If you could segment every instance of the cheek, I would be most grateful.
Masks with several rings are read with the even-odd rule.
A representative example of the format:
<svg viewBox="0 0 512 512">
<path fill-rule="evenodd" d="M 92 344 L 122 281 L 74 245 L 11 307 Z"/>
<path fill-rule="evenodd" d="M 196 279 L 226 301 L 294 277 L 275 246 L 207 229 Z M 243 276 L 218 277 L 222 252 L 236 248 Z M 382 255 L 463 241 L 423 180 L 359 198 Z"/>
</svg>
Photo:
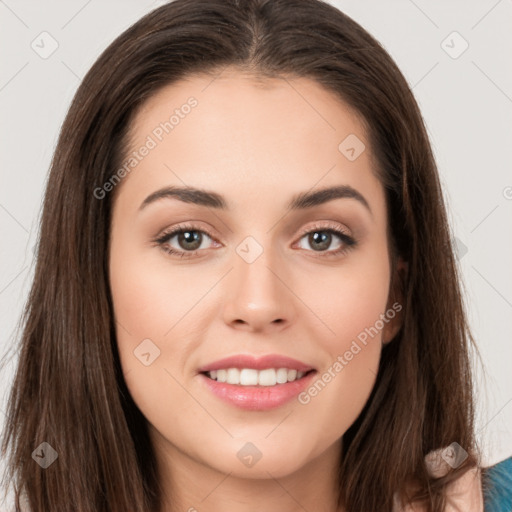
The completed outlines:
<svg viewBox="0 0 512 512">
<path fill-rule="evenodd" d="M 112 245 L 110 259 L 110 284 L 116 322 L 117 347 L 126 384 L 132 398 L 145 417 L 152 423 L 162 426 L 170 438 L 179 437 L 182 419 L 194 416 L 188 394 L 179 383 L 184 381 L 181 371 L 191 349 L 185 340 L 189 334 L 183 329 L 186 325 L 186 313 L 197 300 L 198 289 L 178 281 L 158 265 L 148 264 L 143 252 L 137 253 L 133 249 L 135 242 L 130 246 L 124 240 Z M 173 339 L 180 339 L 181 343 L 173 343 Z M 180 272 L 175 272 L 177 278 Z"/>
<path fill-rule="evenodd" d="M 126 381 L 132 395 L 142 397 L 149 402 L 158 395 L 149 387 L 157 380 L 159 385 L 168 380 L 162 375 L 165 355 L 163 340 L 175 322 L 176 302 L 172 300 L 174 284 L 166 283 L 155 267 L 146 264 L 136 250 L 137 244 L 125 233 L 112 243 L 110 254 L 110 285 L 116 323 L 116 334 L 118 351 Z M 131 383 L 137 384 L 132 388 Z"/>
<path fill-rule="evenodd" d="M 374 338 L 380 340 L 382 327 L 381 315 L 385 313 L 388 299 L 390 273 L 386 258 L 372 258 L 372 262 L 364 258 L 354 263 L 335 270 L 331 269 L 328 275 L 316 280 L 317 285 L 313 287 L 313 281 L 304 283 L 303 294 L 311 308 L 318 316 L 325 328 L 317 333 L 323 332 L 321 338 L 328 352 L 334 356 L 344 352 L 349 349 L 352 341 L 358 339 L 364 341 L 365 335 L 371 330 Z M 375 325 L 380 333 L 375 334 Z"/>
<path fill-rule="evenodd" d="M 331 278 L 323 281 L 325 286 L 310 289 L 308 296 L 308 304 L 314 304 L 313 309 L 320 312 L 321 319 L 324 326 L 317 329 L 316 338 L 319 349 L 329 355 L 310 387 L 299 397 L 299 401 L 311 417 L 316 418 L 315 424 L 320 428 L 317 434 L 320 439 L 334 439 L 342 434 L 350 427 L 362 410 L 373 388 L 378 370 L 381 351 L 382 330 L 384 325 L 382 318 L 386 318 L 386 310 L 389 287 L 389 269 L 386 258 L 373 261 L 359 261 L 354 267 L 341 269 L 337 272 L 331 272 Z"/>
<path fill-rule="evenodd" d="M 112 243 L 110 255 L 110 285 L 116 322 L 117 347 L 126 383 L 135 402 L 150 417 L 156 414 L 164 414 L 167 422 L 171 418 L 181 417 L 188 412 L 180 409 L 183 404 L 189 404 L 190 399 L 179 384 L 188 376 L 191 355 L 201 343 L 201 330 L 206 320 L 202 323 L 196 318 L 205 318 L 203 313 L 209 301 L 205 295 L 219 277 L 210 273 L 204 276 L 205 281 L 195 273 L 196 278 L 178 265 L 171 266 L 164 255 L 156 248 L 136 250 L 138 243 L 125 233 Z M 162 409 L 162 397 L 173 397 L 173 407 Z"/>
<path fill-rule="evenodd" d="M 132 247 L 127 243 L 124 251 L 121 244 L 112 247 L 110 269 L 110 284 L 116 319 L 118 321 L 119 341 L 125 340 L 129 337 L 133 342 L 147 338 L 170 341 L 175 333 L 183 329 L 183 325 L 187 323 L 188 315 L 194 315 L 200 307 L 201 299 L 218 278 L 216 275 L 205 276 L 205 280 L 185 271 L 177 265 L 173 268 L 157 248 L 146 249 L 137 253 L 133 249 L 137 242 L 133 242 Z M 119 350 L 123 349 L 122 342 Z"/>
</svg>

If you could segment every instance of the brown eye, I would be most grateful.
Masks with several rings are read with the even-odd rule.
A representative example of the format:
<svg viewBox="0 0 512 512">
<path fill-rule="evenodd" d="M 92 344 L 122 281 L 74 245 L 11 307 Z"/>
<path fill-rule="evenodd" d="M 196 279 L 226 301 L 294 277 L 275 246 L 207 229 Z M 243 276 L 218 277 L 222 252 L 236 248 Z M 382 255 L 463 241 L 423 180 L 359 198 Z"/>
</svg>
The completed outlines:
<svg viewBox="0 0 512 512">
<path fill-rule="evenodd" d="M 356 241 L 351 237 L 342 231 L 336 228 L 317 228 L 319 229 L 314 229 L 304 234 L 301 239 L 302 240 L 306 239 L 306 244 L 313 249 L 314 252 L 326 253 L 328 256 L 339 254 L 347 250 L 356 244 Z M 336 245 L 333 250 L 328 250 L 334 242 Z M 336 244 L 336 239 L 339 241 Z M 302 248 L 306 248 L 303 245 Z"/>
<path fill-rule="evenodd" d="M 202 249 L 208 248 L 207 239 L 213 240 L 211 236 L 203 230 L 192 226 L 179 226 L 171 230 L 165 232 L 155 240 L 155 243 L 160 246 L 165 252 L 182 257 L 189 257 L 194 255 Z"/>
<path fill-rule="evenodd" d="M 187 250 L 197 250 L 201 245 L 202 240 L 202 236 L 201 232 L 197 231 L 181 231 L 171 237 L 177 236 L 177 242 L 182 249 Z"/>
<path fill-rule="evenodd" d="M 308 242 L 313 249 L 316 250 L 323 251 L 329 248 L 332 242 L 332 234 L 327 231 L 316 231 L 308 234 Z"/>
</svg>

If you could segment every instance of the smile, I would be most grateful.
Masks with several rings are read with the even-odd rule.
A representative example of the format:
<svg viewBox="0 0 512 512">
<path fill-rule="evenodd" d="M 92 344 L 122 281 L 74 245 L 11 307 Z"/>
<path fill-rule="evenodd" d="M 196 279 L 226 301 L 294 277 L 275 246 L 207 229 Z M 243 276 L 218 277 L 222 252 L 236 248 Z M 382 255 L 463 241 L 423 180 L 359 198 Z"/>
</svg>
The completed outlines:
<svg viewBox="0 0 512 512">
<path fill-rule="evenodd" d="M 278 369 L 272 368 L 260 370 L 249 368 L 228 368 L 209 371 L 205 374 L 211 379 L 221 383 L 225 383 L 234 385 L 249 386 L 274 386 L 301 379 L 307 373 L 295 369 L 279 368 Z"/>
</svg>

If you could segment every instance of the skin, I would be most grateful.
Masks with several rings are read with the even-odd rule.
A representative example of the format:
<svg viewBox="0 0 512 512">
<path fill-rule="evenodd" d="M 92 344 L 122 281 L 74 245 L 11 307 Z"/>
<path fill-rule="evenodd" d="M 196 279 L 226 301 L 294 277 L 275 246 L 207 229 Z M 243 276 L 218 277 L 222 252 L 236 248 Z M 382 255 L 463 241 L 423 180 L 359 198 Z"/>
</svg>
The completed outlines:
<svg viewBox="0 0 512 512">
<path fill-rule="evenodd" d="M 374 385 L 383 343 L 390 341 L 400 327 L 398 314 L 306 405 L 295 399 L 272 411 L 245 411 L 221 401 L 201 384 L 198 367 L 233 354 L 280 354 L 298 359 L 316 368 L 320 375 L 347 351 L 360 333 L 374 324 L 394 302 L 390 293 L 390 264 L 384 189 L 374 173 L 370 148 L 363 126 L 356 114 L 332 94 L 310 79 L 257 79 L 231 67 L 216 78 L 196 75 L 166 87 L 148 100 L 133 121 L 130 151 L 140 147 L 158 124 L 194 95 L 199 104 L 124 178 L 115 195 L 110 248 L 110 280 L 116 320 L 118 347 L 126 382 L 133 399 L 147 419 L 167 499 L 161 511 L 248 512 L 264 508 L 286 512 L 309 510 L 333 512 L 337 498 L 335 476 L 342 452 L 341 437 L 359 415 Z M 209 231 L 213 236 L 204 235 L 198 254 L 187 259 L 170 255 L 153 242 L 164 230 L 185 222 Z M 168 185 L 197 187 L 223 194 L 231 209 L 224 211 L 165 198 L 138 209 L 147 196 Z M 341 198 L 297 212 L 285 207 L 294 194 L 334 185 L 350 185 L 364 196 L 372 212 L 355 199 Z M 344 245 L 334 234 L 330 245 L 319 251 L 304 233 L 334 226 L 356 238 L 358 244 L 333 257 L 324 256 Z M 351 133 L 366 144 L 366 149 L 355 161 L 349 161 L 337 147 Z M 256 239 L 264 252 L 249 264 L 235 250 L 248 235 Z M 133 353 L 142 340 L 150 338 L 161 354 L 147 367 Z M 263 454 L 252 468 L 242 464 L 236 453 L 249 441 Z M 188 246 L 175 235 L 168 245 L 185 253 Z"/>
</svg>

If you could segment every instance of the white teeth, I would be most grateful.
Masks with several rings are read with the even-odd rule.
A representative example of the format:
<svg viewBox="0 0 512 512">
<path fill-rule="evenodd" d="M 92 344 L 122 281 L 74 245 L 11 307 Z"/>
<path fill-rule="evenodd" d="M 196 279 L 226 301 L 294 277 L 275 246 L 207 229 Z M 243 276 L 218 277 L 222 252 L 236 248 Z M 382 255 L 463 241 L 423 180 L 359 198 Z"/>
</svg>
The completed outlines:
<svg viewBox="0 0 512 512">
<path fill-rule="evenodd" d="M 281 368 L 277 370 L 276 375 L 276 380 L 278 384 L 286 383 L 288 380 L 288 372 L 294 370 L 288 370 L 285 368 Z"/>
<path fill-rule="evenodd" d="M 240 372 L 240 380 L 239 384 L 244 385 L 257 385 L 258 383 L 258 371 L 254 369 L 242 369 Z"/>
<path fill-rule="evenodd" d="M 276 369 L 272 368 L 268 369 L 260 370 L 245 368 L 242 369 L 234 368 L 213 370 L 207 373 L 210 378 L 219 382 L 224 382 L 230 384 L 248 386 L 273 386 L 277 384 L 282 384 L 295 381 L 303 377 L 306 372 L 298 371 L 294 369 L 280 368 Z"/>
<path fill-rule="evenodd" d="M 236 368 L 229 368 L 227 371 L 227 377 L 226 382 L 230 384 L 239 384 L 240 382 L 240 370 Z"/>
<path fill-rule="evenodd" d="M 276 383 L 276 371 L 273 369 L 260 370 L 258 378 L 258 382 L 260 386 L 274 386 Z"/>
</svg>

